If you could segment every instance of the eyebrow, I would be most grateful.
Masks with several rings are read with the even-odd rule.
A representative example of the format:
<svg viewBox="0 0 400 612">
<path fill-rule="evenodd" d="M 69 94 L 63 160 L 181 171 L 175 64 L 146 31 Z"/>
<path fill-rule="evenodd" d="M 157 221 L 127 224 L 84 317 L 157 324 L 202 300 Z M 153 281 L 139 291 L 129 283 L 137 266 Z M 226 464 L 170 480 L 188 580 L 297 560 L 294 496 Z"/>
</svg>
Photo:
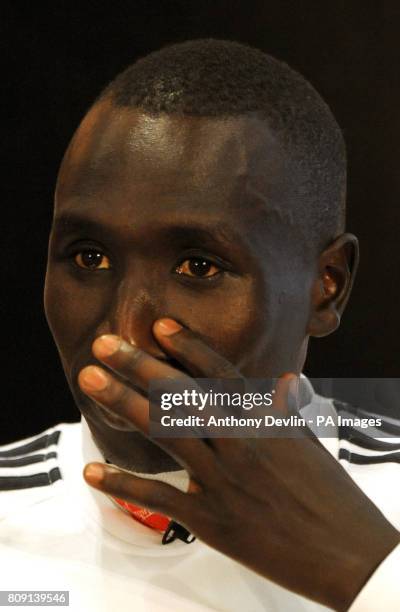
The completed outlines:
<svg viewBox="0 0 400 612">
<path fill-rule="evenodd" d="M 196 220 L 185 224 L 179 223 L 174 223 L 158 228 L 154 225 L 154 230 L 167 235 L 171 240 L 176 241 L 198 240 L 204 242 L 212 244 L 221 243 L 226 246 L 235 247 L 245 246 L 242 235 L 229 225 L 218 221 L 211 223 L 202 223 Z M 54 217 L 53 226 L 53 231 L 62 234 L 66 233 L 83 232 L 91 233 L 106 237 L 121 238 L 121 232 L 116 228 L 102 223 L 84 215 L 77 213 L 63 213 Z M 129 234 L 124 230 L 126 240 L 130 241 L 134 240 L 135 236 L 134 230 L 130 230 Z"/>
<path fill-rule="evenodd" d="M 98 232 L 111 231 L 106 226 L 83 215 L 75 213 L 64 213 L 59 215 L 56 215 L 53 221 L 53 231 L 62 233 L 65 232 L 83 231 L 94 232 Z"/>
</svg>

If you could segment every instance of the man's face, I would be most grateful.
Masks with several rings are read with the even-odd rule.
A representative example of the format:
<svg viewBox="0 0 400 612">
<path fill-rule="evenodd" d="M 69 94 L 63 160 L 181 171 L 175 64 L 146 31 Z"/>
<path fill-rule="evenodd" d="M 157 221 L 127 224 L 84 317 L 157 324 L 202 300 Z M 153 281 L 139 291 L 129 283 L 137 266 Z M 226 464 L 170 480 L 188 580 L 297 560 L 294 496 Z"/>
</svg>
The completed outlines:
<svg viewBox="0 0 400 612">
<path fill-rule="evenodd" d="M 278 376 L 286 371 L 300 371 L 305 357 L 310 306 L 310 289 L 316 269 L 297 255 L 296 232 L 289 204 L 290 181 L 280 145 L 262 120 L 248 117 L 218 118 L 164 116 L 152 117 L 136 109 L 117 108 L 104 101 L 91 110 L 79 128 L 63 160 L 58 181 L 45 290 L 46 315 L 59 350 L 66 375 L 76 401 L 106 459 L 130 470 L 156 472 L 176 467 L 172 460 L 138 433 L 125 431 L 105 420 L 103 411 L 78 388 L 77 375 L 84 366 L 97 362 L 90 351 L 94 339 L 104 333 L 118 334 L 159 359 L 167 359 L 151 332 L 154 321 L 162 317 L 173 318 L 200 335 L 203 340 L 238 367 L 244 375 L 254 377 Z"/>
</svg>

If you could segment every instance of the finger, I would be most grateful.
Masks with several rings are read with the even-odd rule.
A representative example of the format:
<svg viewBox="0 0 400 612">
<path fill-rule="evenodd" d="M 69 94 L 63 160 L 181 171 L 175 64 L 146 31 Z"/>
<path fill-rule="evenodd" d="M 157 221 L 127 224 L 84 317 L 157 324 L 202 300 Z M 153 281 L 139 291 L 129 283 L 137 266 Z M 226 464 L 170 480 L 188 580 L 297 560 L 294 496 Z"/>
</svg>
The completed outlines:
<svg viewBox="0 0 400 612">
<path fill-rule="evenodd" d="M 101 413 L 103 419 L 107 424 L 110 427 L 119 431 L 137 431 L 137 427 L 127 421 L 121 417 L 117 416 L 114 412 L 103 406 L 100 403 L 96 402 L 96 406 Z"/>
<path fill-rule="evenodd" d="M 232 378 L 239 379 L 241 376 L 235 366 L 222 356 L 217 353 L 190 330 L 182 326 L 172 319 L 158 319 L 153 326 L 153 331 L 157 340 L 164 349 L 177 360 L 195 377 L 216 378 Z"/>
<path fill-rule="evenodd" d="M 163 381 L 181 381 L 186 391 L 199 390 L 196 382 L 190 377 L 166 363 L 155 358 L 115 335 L 102 335 L 93 342 L 93 352 L 96 358 L 108 365 L 112 370 L 125 379 L 132 385 L 138 385 L 141 390 L 145 389 L 150 393 L 149 384 L 152 380 Z M 237 379 L 239 375 L 230 363 L 201 342 L 201 346 L 208 353 L 204 355 L 205 362 L 212 357 L 215 363 L 219 359 L 218 374 L 222 377 L 224 372 Z M 181 416 L 198 416 L 198 411 L 196 407 L 190 404 L 185 404 L 181 409 L 175 408 L 175 412 Z M 202 432 L 192 427 L 191 437 L 203 437 Z M 186 436 L 189 428 L 187 425 L 186 430 Z M 148 428 L 145 433 L 150 434 Z M 159 387 L 157 391 L 161 393 Z"/>
<path fill-rule="evenodd" d="M 153 391 L 161 397 L 162 392 L 163 380 L 168 387 L 170 381 L 181 381 L 187 390 L 197 390 L 197 386 L 194 380 L 180 371 L 132 345 L 115 335 L 103 335 L 95 340 L 93 344 L 93 354 L 105 363 L 120 376 L 126 379 L 135 392 L 135 387 L 141 392 L 145 390 L 152 400 L 149 384 L 153 380 L 158 380 L 157 391 L 153 386 Z M 126 393 L 125 389 L 115 384 L 111 390 L 110 399 L 116 398 L 116 406 L 110 406 L 108 398 L 104 397 L 110 407 L 121 413 L 120 398 L 120 390 Z M 194 406 L 184 404 L 181 416 L 197 415 Z M 147 422 L 149 423 L 153 414 L 147 407 Z M 193 437 L 202 437 L 193 427 L 192 433 Z M 128 394 L 125 406 L 129 407 L 130 399 Z M 150 431 L 148 427 L 144 432 L 149 435 Z M 127 418 L 131 418 L 131 414 L 125 414 Z M 121 400 L 124 401 L 124 395 Z"/>
<path fill-rule="evenodd" d="M 166 362 L 152 356 L 148 353 L 130 344 L 121 338 L 115 335 L 103 335 L 96 339 L 92 346 L 92 350 L 95 357 L 107 365 L 107 366 L 141 390 L 147 392 L 149 381 L 153 379 L 185 379 L 189 378 L 177 369 L 171 366 Z"/>
<path fill-rule="evenodd" d="M 90 365 L 84 368 L 79 372 L 78 379 L 78 383 L 82 391 L 104 407 L 116 413 L 119 417 L 132 424 L 146 434 L 148 432 L 149 414 L 149 407 L 148 400 L 139 393 L 118 380 L 110 373 L 99 367 Z"/>
<path fill-rule="evenodd" d="M 140 394 L 116 378 L 110 373 L 97 366 L 87 366 L 78 374 L 78 383 L 83 392 L 90 396 L 100 405 L 116 414 L 142 432 L 145 436 L 149 438 L 149 401 Z M 219 473 L 216 467 L 215 458 L 212 450 L 201 438 L 181 438 L 151 438 L 151 440 L 169 454 L 192 474 L 199 483 L 205 480 L 209 488 L 219 487 L 218 477 Z"/>
<path fill-rule="evenodd" d="M 199 493 L 184 493 L 172 486 L 155 480 L 150 480 L 138 477 L 123 470 L 100 463 L 90 463 L 85 466 L 83 473 L 85 481 L 91 486 L 107 494 L 161 513 L 173 518 L 182 523 L 189 529 L 191 525 L 196 523 L 196 515 L 199 509 Z"/>
</svg>

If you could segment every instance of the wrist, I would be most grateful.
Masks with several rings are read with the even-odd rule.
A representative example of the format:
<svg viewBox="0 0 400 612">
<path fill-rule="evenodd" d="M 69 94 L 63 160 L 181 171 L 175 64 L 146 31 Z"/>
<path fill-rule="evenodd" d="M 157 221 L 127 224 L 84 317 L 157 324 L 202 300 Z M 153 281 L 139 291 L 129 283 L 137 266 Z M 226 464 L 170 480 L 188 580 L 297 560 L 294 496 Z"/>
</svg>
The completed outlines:
<svg viewBox="0 0 400 612">
<path fill-rule="evenodd" d="M 395 529 L 392 525 L 386 522 L 386 528 L 377 530 L 372 534 L 366 534 L 366 545 L 343 556 L 343 560 L 341 567 L 340 576 L 336 575 L 331 593 L 329 597 L 328 605 L 338 612 L 346 612 L 351 606 L 357 596 L 367 583 L 379 566 L 400 542 L 400 532 Z"/>
</svg>

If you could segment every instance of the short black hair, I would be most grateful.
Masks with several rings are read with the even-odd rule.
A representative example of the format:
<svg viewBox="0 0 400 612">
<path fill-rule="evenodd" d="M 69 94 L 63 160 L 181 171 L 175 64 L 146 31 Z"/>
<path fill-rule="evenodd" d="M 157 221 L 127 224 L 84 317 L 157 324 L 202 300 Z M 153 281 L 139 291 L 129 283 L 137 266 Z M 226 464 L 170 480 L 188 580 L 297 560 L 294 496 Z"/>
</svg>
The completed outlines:
<svg viewBox="0 0 400 612">
<path fill-rule="evenodd" d="M 313 87 L 301 75 L 284 63 L 259 50 L 237 42 L 212 39 L 197 39 L 165 47 L 140 59 L 117 76 L 105 89 L 97 100 L 110 96 L 115 106 L 136 107 L 151 115 L 164 114 L 221 117 L 251 114 L 266 120 L 271 130 L 277 134 L 288 157 L 294 182 L 293 212 L 296 223 L 310 246 L 322 249 L 344 229 L 346 178 L 346 156 L 344 140 L 340 129 L 330 109 Z"/>
</svg>

